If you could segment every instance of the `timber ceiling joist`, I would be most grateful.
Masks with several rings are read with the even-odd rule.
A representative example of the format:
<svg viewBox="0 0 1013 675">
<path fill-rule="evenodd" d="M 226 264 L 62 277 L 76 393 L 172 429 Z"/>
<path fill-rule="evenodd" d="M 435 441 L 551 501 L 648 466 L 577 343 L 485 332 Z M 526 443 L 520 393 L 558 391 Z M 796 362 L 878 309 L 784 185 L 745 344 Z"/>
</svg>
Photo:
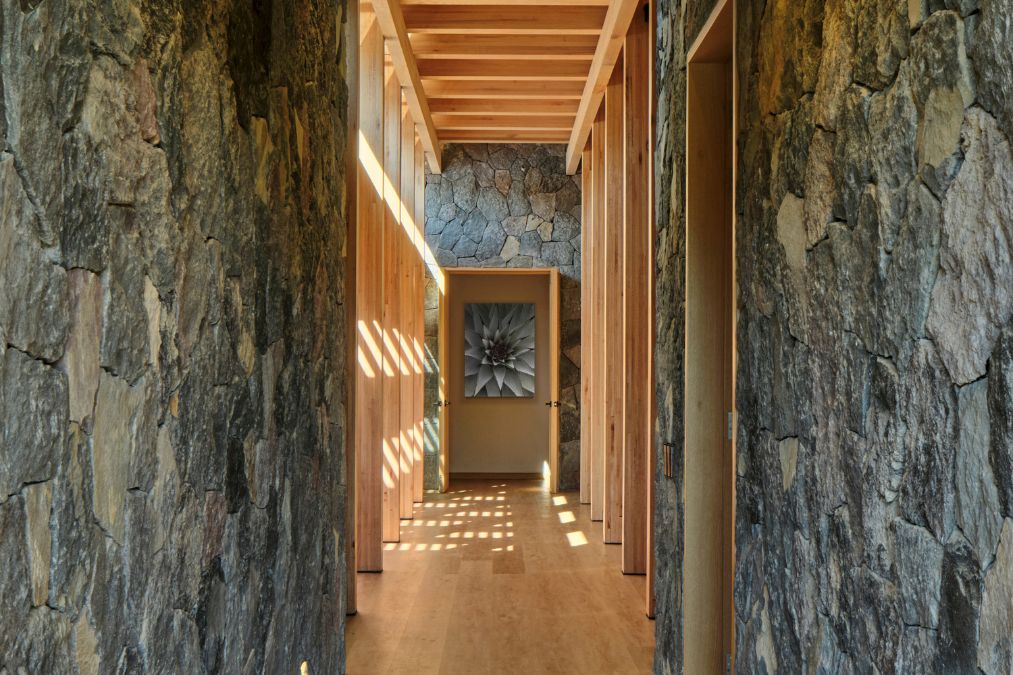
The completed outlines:
<svg viewBox="0 0 1013 675">
<path fill-rule="evenodd" d="M 438 172 L 441 143 L 549 142 L 568 143 L 567 170 L 575 172 L 593 120 L 632 19 L 641 0 L 371 0 L 432 169 Z"/>
</svg>

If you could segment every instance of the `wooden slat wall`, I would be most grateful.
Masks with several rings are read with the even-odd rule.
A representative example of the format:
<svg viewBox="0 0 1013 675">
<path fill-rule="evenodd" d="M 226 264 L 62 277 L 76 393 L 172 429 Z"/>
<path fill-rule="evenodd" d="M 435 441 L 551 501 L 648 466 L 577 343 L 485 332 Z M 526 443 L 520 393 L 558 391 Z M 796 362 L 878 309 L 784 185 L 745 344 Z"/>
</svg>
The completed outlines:
<svg viewBox="0 0 1013 675">
<path fill-rule="evenodd" d="M 356 459 L 356 564 L 359 571 L 376 572 L 382 570 L 382 489 L 383 401 L 382 390 L 383 342 L 380 330 L 383 305 L 383 221 L 382 168 L 379 163 L 383 154 L 383 95 L 384 56 L 383 39 L 374 15 L 366 6 L 360 12 L 359 89 L 359 151 L 356 238 L 356 338 L 354 431 Z"/>
<path fill-rule="evenodd" d="M 383 168 L 385 176 L 383 186 L 385 206 L 384 211 L 383 319 L 383 419 L 383 493 L 382 520 L 383 542 L 399 542 L 400 522 L 400 441 L 401 429 L 400 406 L 400 379 L 398 375 L 401 365 L 397 337 L 400 318 L 398 299 L 401 285 L 399 271 L 401 254 L 399 190 L 400 156 L 401 89 L 390 62 L 384 66 L 384 139 Z"/>
<path fill-rule="evenodd" d="M 591 385 L 590 417 L 591 473 L 591 521 L 601 521 L 604 513 L 604 456 L 603 451 L 605 423 L 604 391 L 602 379 L 605 368 L 604 342 L 601 338 L 604 314 L 603 306 L 604 296 L 603 280 L 605 256 L 604 223 L 605 176 L 604 168 L 605 154 L 605 110 L 602 104 L 592 126 L 592 221 L 589 246 L 591 251 L 590 294 L 592 301 L 590 320 L 592 327 L 590 335 L 591 361 L 590 367 Z"/>
<path fill-rule="evenodd" d="M 594 170 L 592 159 L 591 143 L 589 139 L 582 155 L 581 180 L 582 188 L 581 268 L 581 390 L 580 423 L 580 462 L 579 499 L 581 504 L 589 504 L 591 500 L 591 428 L 592 424 L 591 411 L 591 377 L 592 313 L 591 287 L 590 283 L 591 261 L 590 234 L 593 223 L 592 174 Z"/>
<path fill-rule="evenodd" d="M 605 172 L 604 238 L 605 250 L 603 339 L 606 365 L 603 376 L 605 416 L 604 461 L 603 540 L 607 543 L 622 543 L 622 468 L 624 436 L 623 425 L 623 400 L 625 383 L 623 318 L 624 310 L 623 294 L 624 290 L 623 263 L 624 219 L 623 68 L 620 60 L 613 72 L 605 93 Z"/>
<path fill-rule="evenodd" d="M 414 500 L 415 444 L 415 372 L 417 368 L 414 350 L 414 315 L 415 253 L 414 218 L 415 129 L 406 102 L 402 105 L 400 159 L 400 229 L 398 233 L 400 256 L 398 273 L 401 279 L 401 288 L 398 294 L 399 329 L 396 333 L 396 345 L 400 355 L 401 367 L 399 372 L 400 388 L 400 433 L 399 438 L 400 472 L 399 486 L 401 519 L 413 519 Z"/>
<path fill-rule="evenodd" d="M 649 22 L 637 15 L 631 23 L 623 50 L 624 136 L 624 255 L 624 385 L 623 415 L 624 425 L 622 515 L 623 573 L 644 574 L 647 570 L 648 505 L 650 426 L 649 356 L 650 326 L 649 277 L 653 264 L 650 257 L 650 184 L 649 87 L 650 63 Z"/>
</svg>

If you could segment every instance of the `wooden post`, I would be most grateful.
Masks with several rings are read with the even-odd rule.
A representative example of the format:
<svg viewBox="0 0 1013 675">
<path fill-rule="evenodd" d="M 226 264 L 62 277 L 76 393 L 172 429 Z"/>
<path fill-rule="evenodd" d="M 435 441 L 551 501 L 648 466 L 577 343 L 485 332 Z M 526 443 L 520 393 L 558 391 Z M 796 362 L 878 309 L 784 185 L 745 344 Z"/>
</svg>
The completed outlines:
<svg viewBox="0 0 1013 675">
<path fill-rule="evenodd" d="M 621 543 L 623 528 L 622 494 L 623 476 L 623 446 L 625 438 L 623 429 L 624 357 L 623 321 L 624 309 L 623 243 L 624 235 L 624 209 L 623 84 L 623 59 L 617 63 L 605 92 L 605 184 L 604 229 L 605 251 L 603 340 L 605 347 L 603 381 L 605 402 L 604 489 L 603 538 L 606 543 Z"/>
<path fill-rule="evenodd" d="M 592 453 L 591 440 L 592 412 L 591 389 L 592 375 L 591 371 L 592 333 L 592 306 L 590 275 L 592 266 L 590 245 L 591 231 L 594 222 L 593 215 L 592 176 L 593 170 L 591 140 L 589 139 L 582 154 L 581 170 L 582 200 L 581 255 L 581 346 L 580 433 L 580 462 L 579 499 L 581 504 L 589 504 L 591 500 L 591 461 Z"/>
<path fill-rule="evenodd" d="M 383 169 L 384 173 L 383 190 L 385 205 L 384 212 L 382 349 L 383 353 L 383 505 L 382 512 L 383 542 L 399 542 L 400 522 L 400 358 L 398 340 L 398 328 L 401 279 L 399 273 L 399 260 L 401 256 L 400 236 L 401 232 L 399 198 L 401 97 L 401 89 L 389 59 L 384 68 L 383 125 L 384 135 Z"/>
<path fill-rule="evenodd" d="M 548 288 L 549 300 L 549 343 L 550 357 L 549 380 L 549 396 L 550 402 L 558 402 L 559 396 L 559 350 L 560 328 L 560 284 L 558 268 L 550 268 Z M 554 405 L 549 410 L 550 429 L 549 440 L 550 491 L 554 493 L 559 491 L 558 461 L 559 451 L 560 409 Z"/>
<path fill-rule="evenodd" d="M 653 0 L 648 0 L 649 30 L 648 43 L 651 47 L 648 59 L 648 100 L 650 104 L 648 112 L 649 127 L 648 134 L 650 151 L 648 163 L 649 177 L 648 185 L 650 194 L 649 200 L 648 265 L 648 331 L 649 341 L 648 352 L 650 363 L 647 388 L 649 392 L 648 407 L 648 497 L 647 548 L 648 552 L 646 578 L 646 615 L 654 619 L 656 614 L 655 593 L 655 573 L 656 565 L 654 541 L 655 477 L 658 468 L 657 438 L 655 432 L 655 424 L 657 409 L 657 395 L 655 387 L 654 353 L 656 342 L 655 307 L 656 258 L 655 239 L 657 230 L 655 200 L 657 195 L 654 145 L 657 109 L 655 103 L 655 76 L 656 70 L 654 50 L 656 35 L 656 10 Z"/>
<path fill-rule="evenodd" d="M 425 251 L 426 247 L 424 235 L 425 211 L 424 203 L 425 183 L 425 155 L 421 139 L 416 135 L 414 151 L 414 221 L 416 258 L 414 267 L 415 285 L 413 290 L 414 318 L 413 345 L 416 355 L 414 423 L 415 427 L 415 470 L 413 474 L 413 498 L 415 502 L 422 502 L 424 495 L 424 389 L 425 363 Z"/>
<path fill-rule="evenodd" d="M 398 294 L 398 316 L 397 347 L 401 362 L 398 378 L 400 382 L 399 438 L 400 472 L 399 488 L 401 519 L 412 519 L 414 506 L 415 436 L 415 381 L 414 324 L 413 317 L 416 307 L 414 290 L 415 264 L 416 260 L 414 224 L 414 206 L 415 132 L 407 104 L 402 102 L 400 129 L 401 140 L 400 155 L 400 225 L 399 236 L 401 289 Z"/>
<path fill-rule="evenodd" d="M 591 521 L 602 521 L 604 511 L 604 449 L 605 412 L 603 380 L 604 370 L 604 344 L 602 333 L 604 322 L 604 300 L 603 283 L 605 256 L 604 223 L 605 177 L 605 107 L 603 103 L 592 126 L 592 176 L 591 180 L 592 222 L 589 236 L 590 266 L 591 325 L 589 334 L 591 354 L 589 373 L 591 378 L 590 387 L 591 404 L 589 441 L 591 448 L 590 466 L 591 470 L 590 489 Z"/>
<path fill-rule="evenodd" d="M 343 534 L 345 547 L 345 613 L 352 616 L 357 612 L 357 563 L 355 549 L 357 523 L 356 510 L 356 446 L 357 370 L 356 355 L 358 344 L 356 329 L 357 307 L 357 240 L 358 218 L 357 210 L 358 194 L 359 72 L 358 49 L 349 49 L 347 54 L 348 122 L 346 129 L 345 177 L 346 201 L 346 245 L 344 254 L 345 274 L 345 360 L 346 376 L 345 480 L 346 494 L 345 525 Z M 358 45 L 360 32 L 358 2 L 353 1 L 348 4 L 348 15 L 341 38 L 348 45 Z"/>
<path fill-rule="evenodd" d="M 650 474 L 648 467 L 649 447 L 651 441 L 649 404 L 650 400 L 649 271 L 653 266 L 650 257 L 650 189 L 649 84 L 651 51 L 648 19 L 635 16 L 628 31 L 623 51 L 624 77 L 624 240 L 624 380 L 623 413 L 624 427 L 622 512 L 623 516 L 623 572 L 627 574 L 644 574 L 647 570 L 648 501 Z"/>
<path fill-rule="evenodd" d="M 382 570 L 382 492 L 383 400 L 382 396 L 383 344 L 381 326 L 383 302 L 383 174 L 380 162 L 383 155 L 383 100 L 384 70 L 383 39 L 374 14 L 366 4 L 360 9 L 359 90 L 359 151 L 357 197 L 355 291 L 356 354 L 355 367 L 354 437 L 356 481 L 356 563 L 359 571 L 377 572 Z"/>
</svg>

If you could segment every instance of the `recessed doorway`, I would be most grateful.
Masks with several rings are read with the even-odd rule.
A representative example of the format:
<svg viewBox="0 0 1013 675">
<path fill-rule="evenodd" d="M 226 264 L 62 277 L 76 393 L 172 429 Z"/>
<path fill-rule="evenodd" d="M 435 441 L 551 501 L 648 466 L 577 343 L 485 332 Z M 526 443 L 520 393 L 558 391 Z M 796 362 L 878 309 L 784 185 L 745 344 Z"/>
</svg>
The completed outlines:
<svg viewBox="0 0 1013 675">
<path fill-rule="evenodd" d="M 440 392 L 437 403 L 440 410 L 440 481 L 445 491 L 455 478 L 523 478 L 546 477 L 553 492 L 558 489 L 559 411 L 559 273 L 557 269 L 493 269 L 446 268 L 444 295 L 440 298 L 439 337 Z M 492 305 L 503 311 L 492 320 L 503 321 L 513 304 L 520 311 L 533 310 L 534 351 L 532 393 L 525 387 L 513 389 L 505 381 L 502 395 L 490 396 L 486 386 L 479 396 L 472 390 L 476 383 L 468 378 L 470 365 L 466 356 L 469 346 L 466 330 L 473 322 L 468 310 Z"/>
<path fill-rule="evenodd" d="M 687 84 L 686 291 L 685 474 L 685 539 L 683 568 L 684 668 L 687 673 L 726 673 L 734 660 L 734 617 L 733 584 L 734 554 L 734 376 L 735 370 L 734 159 L 734 0 L 721 0 L 688 53 Z"/>
</svg>

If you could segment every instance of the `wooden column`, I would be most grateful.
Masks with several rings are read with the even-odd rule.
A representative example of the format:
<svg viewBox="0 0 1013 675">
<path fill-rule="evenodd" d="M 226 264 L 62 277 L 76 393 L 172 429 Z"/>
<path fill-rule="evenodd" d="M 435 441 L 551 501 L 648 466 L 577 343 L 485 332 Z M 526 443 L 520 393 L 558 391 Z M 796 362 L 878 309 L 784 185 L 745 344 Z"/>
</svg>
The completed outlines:
<svg viewBox="0 0 1013 675">
<path fill-rule="evenodd" d="M 400 501 L 400 518 L 413 519 L 414 500 L 415 418 L 415 382 L 414 325 L 413 316 L 416 305 L 414 295 L 416 253 L 415 249 L 414 210 L 415 131 L 406 102 L 402 102 L 400 129 L 401 134 L 400 159 L 400 226 L 399 236 L 401 289 L 398 294 L 399 329 L 396 336 L 401 365 L 398 375 L 400 382 L 400 432 L 399 439 L 400 473 L 399 487 Z"/>
<path fill-rule="evenodd" d="M 623 547 L 623 572 L 627 574 L 643 574 L 647 572 L 648 502 L 650 475 L 648 463 L 651 438 L 650 392 L 649 273 L 653 266 L 650 257 L 650 184 L 649 87 L 651 48 L 649 41 L 649 24 L 646 17 L 634 16 L 626 38 L 623 52 L 624 128 L 624 254 L 624 375 L 623 418 L 624 437 L 622 483 Z"/>
<path fill-rule="evenodd" d="M 392 64 L 388 60 L 384 68 L 383 124 L 384 141 L 383 164 L 384 177 L 383 186 L 384 199 L 383 292 L 383 374 L 383 503 L 382 512 L 383 542 L 399 542 L 400 522 L 400 382 L 399 371 L 401 366 L 398 342 L 398 328 L 401 279 L 398 262 L 401 256 L 399 199 L 401 92 Z"/>
<path fill-rule="evenodd" d="M 357 563 L 355 549 L 357 523 L 356 512 L 356 411 L 357 365 L 356 360 L 358 344 L 356 329 L 357 305 L 356 289 L 357 263 L 357 212 L 358 194 L 359 72 L 358 49 L 349 49 L 347 54 L 348 122 L 346 129 L 345 178 L 346 202 L 346 234 L 347 244 L 344 251 L 345 281 L 344 295 L 345 303 L 346 422 L 345 429 L 345 470 L 346 500 L 344 536 L 345 540 L 345 613 L 353 616 L 357 611 Z M 359 3 L 353 1 L 347 5 L 348 15 L 341 38 L 348 45 L 359 45 Z"/>
<path fill-rule="evenodd" d="M 593 226 L 593 217 L 592 174 L 593 170 L 591 142 L 589 138 L 582 155 L 581 167 L 582 203 L 581 251 L 581 346 L 580 433 L 580 460 L 579 499 L 581 504 L 589 504 L 591 500 L 591 433 L 592 419 L 591 384 L 592 307 L 590 275 L 591 267 L 590 233 Z"/>
<path fill-rule="evenodd" d="M 383 343 L 381 327 L 383 304 L 383 174 L 380 162 L 383 155 L 383 120 L 384 64 L 383 39 L 374 14 L 365 4 L 360 12 L 359 85 L 359 159 L 357 171 L 357 199 L 355 289 L 356 358 L 353 362 L 355 387 L 354 415 L 356 512 L 356 564 L 359 571 L 377 572 L 382 570 L 382 535 L 383 407 L 382 388 L 383 366 Z"/>
<path fill-rule="evenodd" d="M 413 345 L 416 355 L 414 423 L 415 437 L 415 470 L 413 474 L 413 498 L 415 502 L 422 502 L 424 495 L 424 388 L 425 362 L 425 263 L 424 258 L 425 246 L 424 231 L 425 155 L 421 139 L 416 135 L 414 147 L 414 211 L 413 216 L 414 230 L 415 262 L 414 266 L 415 284 L 413 291 L 414 320 Z"/>
<path fill-rule="evenodd" d="M 606 259 L 604 277 L 604 367 L 603 378 L 605 413 L 604 466 L 604 487 L 603 538 L 606 543 L 622 543 L 622 469 L 624 436 L 623 425 L 623 398 L 625 382 L 623 321 L 624 309 L 623 242 L 624 236 L 624 210 L 623 84 L 623 61 L 618 61 L 605 92 L 605 179 L 604 234 Z"/>
<path fill-rule="evenodd" d="M 649 442 L 648 461 L 648 480 L 647 565 L 645 590 L 646 596 L 646 615 L 654 619 L 656 614 L 655 593 L 655 569 L 656 565 L 654 539 L 655 479 L 658 468 L 657 438 L 655 434 L 655 425 L 657 406 L 657 395 L 655 386 L 654 355 L 656 343 L 655 305 L 656 259 L 655 239 L 657 230 L 655 200 L 657 195 L 654 146 L 655 132 L 657 126 L 655 98 L 655 56 L 653 47 L 656 43 L 656 9 L 653 0 L 648 0 L 649 30 L 648 43 L 650 47 L 648 62 L 648 100 L 650 104 L 648 112 L 649 127 L 648 132 L 650 153 L 648 161 L 650 204 L 648 242 L 648 330 L 650 367 L 648 371 L 648 438 Z"/>
<path fill-rule="evenodd" d="M 589 440 L 591 448 L 590 509 L 592 521 L 602 521 L 604 511 L 604 445 L 605 415 L 603 380 L 604 370 L 604 343 L 602 336 L 604 317 L 604 300 L 603 283 L 605 256 L 604 223 L 605 178 L 604 164 L 605 158 L 605 108 L 602 104 L 592 126 L 592 176 L 591 180 L 592 222 L 589 238 L 590 262 L 591 329 L 589 334 L 591 354 L 590 369 L 590 389 L 591 403 Z"/>
</svg>

